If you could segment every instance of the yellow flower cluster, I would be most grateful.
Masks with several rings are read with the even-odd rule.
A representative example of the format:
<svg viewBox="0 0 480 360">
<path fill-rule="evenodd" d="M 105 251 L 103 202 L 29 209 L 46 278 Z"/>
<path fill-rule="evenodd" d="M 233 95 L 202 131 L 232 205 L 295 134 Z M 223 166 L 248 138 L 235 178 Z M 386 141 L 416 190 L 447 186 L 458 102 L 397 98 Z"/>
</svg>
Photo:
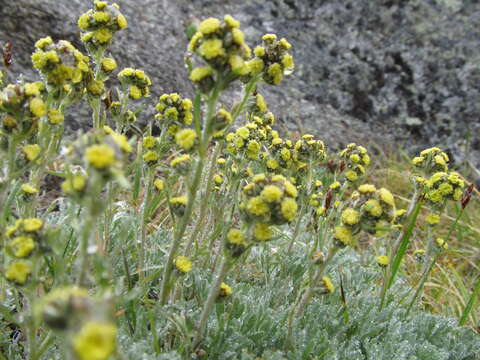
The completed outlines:
<svg viewBox="0 0 480 360">
<path fill-rule="evenodd" d="M 29 258 L 38 247 L 42 240 L 41 231 L 44 225 L 43 220 L 36 218 L 26 218 L 24 219 L 18 219 L 14 225 L 7 227 L 5 234 L 7 241 L 6 251 L 14 260 L 9 263 L 5 270 L 5 275 L 6 279 L 19 285 L 23 285 L 27 280 L 32 270 L 30 262 L 24 259 Z"/>
<path fill-rule="evenodd" d="M 191 271 L 192 267 L 192 262 L 188 257 L 182 256 L 177 256 L 174 261 L 176 269 L 180 272 L 185 274 Z"/>
<path fill-rule="evenodd" d="M 94 321 L 90 321 L 85 324 L 73 338 L 73 346 L 75 353 L 80 360 L 106 360 L 114 353 L 116 346 L 117 327 L 111 323 Z"/>
<path fill-rule="evenodd" d="M 5 273 L 5 278 L 10 281 L 18 285 L 22 285 L 25 284 L 32 271 L 31 263 L 24 261 L 12 261 L 7 267 Z"/>
<path fill-rule="evenodd" d="M 11 238 L 19 236 L 35 237 L 35 240 L 38 241 L 39 239 L 38 237 L 44 225 L 43 220 L 36 218 L 27 218 L 23 219 L 18 219 L 15 224 L 6 228 L 5 234 L 7 238 Z"/>
<path fill-rule="evenodd" d="M 121 84 L 126 88 L 128 88 L 128 94 L 131 99 L 137 100 L 143 97 L 148 97 L 150 93 L 149 88 L 152 84 L 150 79 L 143 70 L 141 70 L 130 68 L 125 68 L 119 72 L 117 76 Z"/>
<path fill-rule="evenodd" d="M 109 126 L 105 126 L 92 134 L 87 134 L 74 141 L 68 149 L 67 158 L 72 165 L 62 186 L 64 192 L 75 197 L 79 198 L 92 193 L 90 190 L 94 188 L 95 182 L 90 180 L 91 176 L 99 174 L 104 181 L 108 181 L 113 178 L 123 181 L 123 167 L 130 154 L 132 151 L 132 147 L 126 136 L 114 131 Z"/>
<path fill-rule="evenodd" d="M 101 69 L 107 74 L 112 72 L 117 68 L 117 64 L 115 60 L 112 58 L 102 58 L 101 61 Z"/>
<path fill-rule="evenodd" d="M 232 155 L 237 155 L 241 157 L 244 155 L 251 160 L 258 160 L 262 148 L 262 144 L 268 137 L 268 133 L 272 129 L 269 127 L 267 128 L 254 122 L 247 122 L 244 126 L 240 127 L 234 132 L 229 133 L 226 137 L 227 145 L 227 151 Z"/>
<path fill-rule="evenodd" d="M 36 162 L 38 163 L 42 148 L 37 144 L 27 144 L 22 147 L 22 151 L 25 157 L 25 160 L 31 162 Z"/>
<path fill-rule="evenodd" d="M 326 157 L 325 144 L 320 140 L 316 140 L 313 135 L 307 134 L 302 136 L 302 138 L 297 141 L 294 146 L 293 159 L 298 163 L 298 167 L 301 168 L 305 165 L 301 163 L 310 163 L 308 162 L 317 163 L 323 161 Z"/>
<path fill-rule="evenodd" d="M 330 294 L 334 293 L 335 289 L 335 288 L 332 281 L 331 281 L 330 277 L 326 276 L 323 276 L 321 279 L 321 285 L 319 291 L 322 294 Z"/>
<path fill-rule="evenodd" d="M 247 247 L 247 241 L 245 235 L 241 230 L 235 228 L 231 228 L 227 234 L 227 240 L 226 245 L 227 249 L 232 257 L 237 257 L 241 255 L 245 251 Z"/>
<path fill-rule="evenodd" d="M 38 194 L 39 190 L 35 187 L 27 183 L 25 183 L 21 185 L 21 189 L 22 191 L 27 197 L 33 195 Z"/>
<path fill-rule="evenodd" d="M 170 166 L 181 174 L 183 175 L 187 174 L 191 166 L 192 159 L 191 158 L 189 154 L 185 154 L 178 156 L 175 158 L 170 162 Z"/>
<path fill-rule="evenodd" d="M 298 208 L 296 200 L 298 193 L 297 188 L 282 175 L 267 176 L 264 174 L 258 174 L 253 177 L 251 182 L 244 186 L 242 191 L 243 197 L 242 202 L 240 206 L 247 221 L 269 225 L 274 224 L 278 225 L 290 222 L 296 217 Z M 258 228 L 256 229 L 258 234 L 257 238 L 266 237 L 266 233 L 270 233 L 267 228 Z"/>
<path fill-rule="evenodd" d="M 157 113 L 155 116 L 161 129 L 162 128 L 166 128 L 171 139 L 175 138 L 177 133 L 183 128 L 187 127 L 193 123 L 193 104 L 191 100 L 187 98 L 183 98 L 177 93 L 173 93 L 169 94 L 164 94 L 160 96 L 159 101 L 156 106 Z"/>
<path fill-rule="evenodd" d="M 317 208 L 320 206 L 321 202 L 320 202 L 323 197 L 323 193 L 321 192 L 311 193 L 309 200 L 309 206 L 312 206 L 313 208 Z"/>
<path fill-rule="evenodd" d="M 240 22 L 227 14 L 222 21 L 216 18 L 208 18 L 201 22 L 196 32 L 191 39 L 188 48 L 189 51 L 198 55 L 209 65 L 193 69 L 190 78 L 193 82 L 201 84 L 205 91 L 209 90 L 206 83 L 212 81 L 214 70 L 220 73 L 239 76 L 248 74 L 250 68 L 246 65 L 246 61 L 251 57 L 251 50 L 245 42 L 245 35 L 240 29 Z"/>
<path fill-rule="evenodd" d="M 426 221 L 429 225 L 433 225 L 431 226 L 438 224 L 440 221 L 440 215 L 435 213 L 431 213 L 426 216 Z"/>
<path fill-rule="evenodd" d="M 115 150 L 110 145 L 104 144 L 98 144 L 96 145 L 92 145 L 87 148 L 85 152 L 85 159 L 88 164 L 89 165 L 98 170 L 104 170 L 110 167 L 115 164 L 116 160 L 115 155 Z"/>
<path fill-rule="evenodd" d="M 0 91 L 0 114 L 2 129 L 8 134 L 25 134 L 38 124 L 38 119 L 47 114 L 47 108 L 43 98 L 45 90 L 45 85 L 41 82 L 23 83 L 11 84 L 7 86 Z"/>
<path fill-rule="evenodd" d="M 83 174 L 81 172 L 77 172 L 69 175 L 66 180 L 62 184 L 62 191 L 67 194 L 77 196 L 83 195 L 87 186 L 87 177 Z"/>
<path fill-rule="evenodd" d="M 388 266 L 390 261 L 389 257 L 385 255 L 381 255 L 376 258 L 377 264 L 382 267 L 386 267 Z"/>
<path fill-rule="evenodd" d="M 80 16 L 77 23 L 82 33 L 81 39 L 86 45 L 89 51 L 93 53 L 97 52 L 99 50 L 104 50 L 112 41 L 114 33 L 120 30 L 125 29 L 128 25 L 127 21 L 120 11 L 119 7 L 116 3 L 110 4 L 106 1 L 94 1 L 94 9 L 89 10 Z"/>
<path fill-rule="evenodd" d="M 441 250 L 448 250 L 449 247 L 447 242 L 442 238 L 438 237 L 435 241 L 437 247 Z"/>
<path fill-rule="evenodd" d="M 224 133 L 224 130 L 232 124 L 233 120 L 232 115 L 226 110 L 222 108 L 216 114 L 213 120 L 212 125 L 213 129 L 212 130 L 214 131 L 213 135 L 215 138 L 222 137 Z"/>
<path fill-rule="evenodd" d="M 455 172 L 436 172 L 429 179 L 424 182 L 425 194 L 426 199 L 435 204 L 440 206 L 447 200 L 459 201 L 462 196 L 465 183 L 461 176 Z"/>
<path fill-rule="evenodd" d="M 185 212 L 188 201 L 188 197 L 185 195 L 182 196 L 174 197 L 170 199 L 170 205 L 173 212 L 174 213 L 179 216 L 183 216 Z"/>
<path fill-rule="evenodd" d="M 220 286 L 219 296 L 222 298 L 228 297 L 232 295 L 233 291 L 231 287 L 227 284 L 223 282 L 222 282 Z"/>
<path fill-rule="evenodd" d="M 34 68 L 38 69 L 45 79 L 48 84 L 58 87 L 67 94 L 74 92 L 78 94 L 83 92 L 85 82 L 90 78 L 91 70 L 89 64 L 89 57 L 84 55 L 69 42 L 64 40 L 54 43 L 50 37 L 46 37 L 36 42 L 36 50 L 32 55 L 32 60 Z"/>
<path fill-rule="evenodd" d="M 263 117 L 268 111 L 268 106 L 266 102 L 264 97 L 259 93 L 256 93 L 251 99 L 251 100 L 248 106 L 248 117 L 251 119 L 255 116 Z M 268 125 L 272 125 L 273 123 L 272 124 L 268 124 Z"/>
<path fill-rule="evenodd" d="M 344 149 L 338 154 L 340 158 L 344 159 L 346 166 L 345 176 L 348 181 L 353 182 L 357 181 L 361 176 L 365 174 L 365 167 L 370 165 L 370 158 L 367 150 L 365 147 L 358 145 L 354 143 L 351 143 Z"/>
<path fill-rule="evenodd" d="M 378 229 L 387 227 L 391 225 L 395 219 L 396 213 L 395 201 L 392 193 L 388 190 L 384 188 L 375 191 L 375 193 L 369 192 L 361 192 L 365 189 L 359 187 L 360 199 L 362 218 L 361 220 L 363 229 L 368 232 L 377 235 L 381 235 L 382 231 Z"/>
<path fill-rule="evenodd" d="M 412 164 L 416 167 L 424 170 L 427 174 L 431 174 L 435 172 L 447 172 L 448 168 L 449 158 L 447 154 L 437 147 L 433 147 L 421 151 L 420 155 L 412 159 Z"/>
<path fill-rule="evenodd" d="M 294 165 L 293 152 L 293 144 L 291 140 L 284 140 L 279 137 L 273 137 L 268 148 L 269 152 L 272 157 L 276 162 L 280 168 L 289 169 Z"/>
<path fill-rule="evenodd" d="M 252 75 L 262 73 L 263 80 L 268 84 L 277 85 L 283 80 L 284 75 L 290 74 L 294 68 L 294 63 L 292 55 L 290 54 L 291 44 L 284 38 L 277 40 L 277 36 L 273 34 L 267 34 L 262 37 L 263 42 L 262 46 L 257 46 L 254 50 L 255 58 L 247 62 L 249 71 Z"/>
<path fill-rule="evenodd" d="M 225 174 L 221 172 L 217 172 L 213 177 L 213 181 L 216 187 L 218 187 L 224 183 L 225 179 Z"/>
<path fill-rule="evenodd" d="M 425 257 L 426 251 L 425 249 L 418 249 L 413 252 L 413 255 L 417 261 L 422 262 L 423 262 Z"/>
<path fill-rule="evenodd" d="M 177 145 L 181 148 L 186 151 L 190 151 L 194 146 L 196 144 L 197 134 L 195 130 L 189 128 L 185 128 L 178 131 L 175 136 L 175 140 Z"/>
<path fill-rule="evenodd" d="M 163 179 L 159 178 L 158 178 L 156 179 L 155 179 L 153 184 L 157 191 L 163 191 L 165 188 L 165 183 Z"/>
<path fill-rule="evenodd" d="M 50 109 L 48 112 L 47 116 L 48 116 L 49 123 L 53 125 L 57 125 L 63 123 L 64 121 L 64 114 L 60 111 L 62 110 L 54 109 Z"/>
<path fill-rule="evenodd" d="M 341 224 L 334 229 L 334 235 L 338 245 L 343 246 L 351 245 L 354 241 L 354 237 L 361 229 L 377 236 L 381 235 L 385 228 L 391 225 L 395 219 L 396 212 L 394 196 L 389 190 L 382 188 L 377 190 L 375 186 L 370 184 L 364 184 L 359 186 L 357 195 L 352 207 L 348 207 L 343 210 L 341 216 Z"/>
</svg>

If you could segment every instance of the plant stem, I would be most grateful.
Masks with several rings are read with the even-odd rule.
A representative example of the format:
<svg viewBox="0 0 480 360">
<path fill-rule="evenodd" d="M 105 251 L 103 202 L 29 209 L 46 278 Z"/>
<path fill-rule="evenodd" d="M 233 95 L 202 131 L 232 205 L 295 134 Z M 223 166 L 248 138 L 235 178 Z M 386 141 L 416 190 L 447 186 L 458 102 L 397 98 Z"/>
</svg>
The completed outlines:
<svg viewBox="0 0 480 360">
<path fill-rule="evenodd" d="M 211 286 L 208 296 L 203 308 L 197 330 L 195 338 L 193 344 L 194 349 L 199 345 L 202 340 L 205 329 L 207 324 L 208 318 L 213 308 L 215 302 L 219 294 L 220 286 L 224 279 L 230 266 L 230 262 L 228 257 L 224 255 L 217 275 L 215 280 Z"/>
<path fill-rule="evenodd" d="M 467 320 L 469 314 L 473 308 L 478 295 L 480 294 L 480 277 L 479 277 L 467 304 L 459 320 L 459 326 L 464 326 Z"/>
<path fill-rule="evenodd" d="M 94 231 L 95 223 L 91 214 L 86 214 L 85 219 L 82 225 L 82 228 L 80 240 L 80 255 L 79 276 L 77 280 L 77 286 L 83 286 L 85 282 L 88 270 L 88 248 L 90 243 L 91 235 Z"/>
<path fill-rule="evenodd" d="M 421 292 L 423 291 L 424 285 L 438 258 L 440 254 L 436 248 L 435 250 L 435 244 L 431 233 L 431 229 L 429 227 L 429 238 L 431 239 L 430 243 L 432 248 L 429 250 L 434 252 L 437 251 L 437 254 L 433 256 L 433 258 L 429 266 L 424 268 L 421 280 L 417 289 L 411 301 L 407 310 L 406 316 L 408 316 L 413 306 L 417 300 Z M 454 223 L 450 228 L 445 241 L 447 244 L 456 226 L 463 213 L 464 209 L 459 211 Z"/>
<path fill-rule="evenodd" d="M 93 128 L 95 129 L 99 129 L 101 125 L 100 120 L 100 99 L 96 97 L 95 98 L 91 100 L 91 105 L 93 112 L 92 111 Z"/>
<path fill-rule="evenodd" d="M 146 177 L 146 192 L 145 197 L 143 202 L 141 218 L 141 225 L 140 238 L 138 246 L 139 255 L 138 264 L 138 270 L 139 278 L 142 282 L 146 274 L 144 271 L 145 267 L 146 247 L 146 240 L 147 222 L 148 220 L 147 215 L 151 198 L 153 174 L 152 170 L 148 167 Z"/>
<path fill-rule="evenodd" d="M 292 234 L 287 251 L 287 253 L 291 253 L 293 246 L 300 231 L 300 227 L 303 215 L 304 215 L 305 210 L 307 207 L 303 205 L 301 207 L 297 221 L 295 225 L 294 231 Z"/>
<path fill-rule="evenodd" d="M 300 210 L 299 213 L 292 237 L 289 244 L 287 251 L 289 254 L 292 250 L 294 244 L 299 233 L 302 220 L 303 216 L 304 216 L 308 206 L 304 205 L 302 205 Z M 304 194 L 307 198 L 307 204 L 308 202 L 308 197 L 309 197 L 311 193 L 312 173 L 312 169 L 313 165 L 310 160 L 308 167 L 308 172 L 306 182 L 306 193 Z"/>
<path fill-rule="evenodd" d="M 210 190 L 214 173 L 216 168 L 215 164 L 222 147 L 222 144 L 217 144 L 213 153 L 211 156 L 211 159 L 205 186 L 206 192 L 203 197 L 202 204 L 200 209 L 200 213 L 196 224 L 188 243 L 187 244 L 185 250 L 185 256 L 190 256 L 193 244 L 194 244 L 200 230 L 201 230 L 207 211 L 208 206 L 212 191 Z"/>
<path fill-rule="evenodd" d="M 234 122 L 236 118 L 240 113 L 243 109 L 249 97 L 255 88 L 257 83 L 258 82 L 260 77 L 256 76 L 251 79 L 247 84 L 245 88 L 244 95 L 239 105 L 235 107 L 233 111 L 232 112 L 232 118 Z"/>
<path fill-rule="evenodd" d="M 412 202 L 409 215 L 409 222 L 406 228 L 399 236 L 396 242 L 396 247 L 395 256 L 390 266 L 387 278 L 383 285 L 382 290 L 381 297 L 380 310 L 382 310 L 385 304 L 385 301 L 387 296 L 388 290 L 392 285 L 398 273 L 399 268 L 403 258 L 405 256 L 409 241 L 413 233 L 414 228 L 422 205 L 423 200 L 415 196 L 415 200 Z"/>
<path fill-rule="evenodd" d="M 287 329 L 287 346 L 291 348 L 293 347 L 295 343 L 293 335 L 293 331 L 295 326 L 295 320 L 303 315 L 305 309 L 312 297 L 316 286 L 326 267 L 331 260 L 339 249 L 337 246 L 332 247 L 326 260 L 321 264 L 317 268 L 314 274 L 310 276 L 310 280 L 307 289 L 299 299 L 295 301 L 289 313 Z"/>
<path fill-rule="evenodd" d="M 208 100 L 207 105 L 206 121 L 205 122 L 199 145 L 199 158 L 193 176 L 193 180 L 189 187 L 189 192 L 188 201 L 185 212 L 178 223 L 178 227 L 174 230 L 174 236 L 164 269 L 159 298 L 160 298 L 160 304 L 164 305 L 167 301 L 170 289 L 170 280 L 173 268 L 173 262 L 175 258 L 182 239 L 192 214 L 197 193 L 201 180 L 207 153 L 208 146 L 211 135 L 211 125 L 220 93 L 220 81 L 213 90 Z"/>
<path fill-rule="evenodd" d="M 438 254 L 437 256 L 434 256 L 430 264 L 424 271 L 417 289 L 408 307 L 405 316 L 407 318 L 413 306 L 417 300 L 423 289 L 426 281 L 438 258 Z"/>
<path fill-rule="evenodd" d="M 41 358 L 41 357 L 46 351 L 53 342 L 55 338 L 52 332 L 49 332 L 40 345 L 37 350 L 35 355 L 34 360 L 37 360 Z"/>
</svg>

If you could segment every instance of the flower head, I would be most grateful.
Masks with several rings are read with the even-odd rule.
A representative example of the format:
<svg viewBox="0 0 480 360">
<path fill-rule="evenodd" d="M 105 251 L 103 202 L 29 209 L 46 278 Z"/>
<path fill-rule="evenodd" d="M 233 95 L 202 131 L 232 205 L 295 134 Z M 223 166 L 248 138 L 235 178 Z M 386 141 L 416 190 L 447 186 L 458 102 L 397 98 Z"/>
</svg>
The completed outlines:
<svg viewBox="0 0 480 360">
<path fill-rule="evenodd" d="M 95 1 L 95 8 L 89 10 L 80 16 L 77 23 L 82 33 L 82 40 L 90 51 L 94 52 L 100 49 L 104 50 L 111 41 L 114 34 L 120 30 L 124 29 L 128 26 L 128 22 L 122 13 L 121 13 L 117 4 L 110 4 L 106 1 Z"/>
<path fill-rule="evenodd" d="M 12 261 L 8 266 L 6 270 L 5 275 L 6 279 L 15 283 L 21 285 L 25 284 L 32 271 L 29 263 L 24 261 Z"/>
<path fill-rule="evenodd" d="M 93 145 L 87 148 L 85 152 L 85 159 L 87 163 L 96 169 L 101 170 L 106 169 L 114 164 L 116 160 L 115 156 L 115 152 L 113 148 L 106 144 L 101 144 L 99 145 Z"/>
<path fill-rule="evenodd" d="M 110 323 L 92 321 L 85 324 L 73 338 L 73 346 L 76 354 L 80 360 L 107 360 L 115 350 L 116 344 L 117 329 L 116 326 Z"/>
<path fill-rule="evenodd" d="M 294 63 L 292 55 L 288 52 L 291 50 L 291 44 L 285 39 L 277 40 L 277 36 L 273 34 L 265 34 L 262 38 L 263 42 L 261 46 L 255 47 L 254 52 L 255 58 L 246 63 L 252 76 L 253 75 L 262 73 L 262 77 L 265 82 L 272 85 L 278 85 L 283 80 L 284 76 L 290 74 L 294 68 Z"/>
<path fill-rule="evenodd" d="M 221 297 L 227 297 L 231 295 L 232 295 L 233 291 L 231 287 L 227 284 L 223 282 L 222 282 L 220 286 L 220 290 L 219 295 Z"/>
<path fill-rule="evenodd" d="M 20 236 L 15 238 L 8 244 L 8 245 L 12 252 L 15 257 L 19 258 L 23 258 L 27 257 L 32 253 L 35 248 L 35 243 L 32 237 L 28 236 Z"/>
<path fill-rule="evenodd" d="M 183 256 L 178 256 L 175 260 L 175 266 L 177 270 L 184 274 L 190 272 L 192 268 L 192 264 L 191 260 L 187 257 Z"/>
<path fill-rule="evenodd" d="M 331 280 L 328 276 L 324 276 L 321 280 L 323 291 L 325 293 L 333 293 L 335 290 L 335 288 Z"/>
<path fill-rule="evenodd" d="M 175 134 L 176 144 L 185 150 L 189 150 L 194 146 L 197 135 L 195 131 L 195 130 L 187 128 L 179 131 Z"/>
<path fill-rule="evenodd" d="M 382 267 L 384 267 L 388 266 L 389 262 L 389 257 L 385 255 L 381 255 L 383 256 L 378 256 L 376 259 L 378 265 Z"/>
</svg>

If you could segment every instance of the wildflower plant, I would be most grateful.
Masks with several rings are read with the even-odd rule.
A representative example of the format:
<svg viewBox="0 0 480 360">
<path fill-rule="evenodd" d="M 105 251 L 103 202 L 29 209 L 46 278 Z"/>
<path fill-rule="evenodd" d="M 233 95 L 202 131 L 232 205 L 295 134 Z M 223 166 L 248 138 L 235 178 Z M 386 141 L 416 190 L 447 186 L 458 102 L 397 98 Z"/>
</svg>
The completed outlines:
<svg viewBox="0 0 480 360">
<path fill-rule="evenodd" d="M 147 69 L 119 68 L 108 48 L 129 25 L 118 4 L 94 0 L 92 8 L 77 19 L 84 51 L 63 40 L 44 37 L 35 44 L 31 60 L 39 79 L 13 81 L 7 66 L 0 76 L 0 359 L 73 359 L 77 360 L 211 358 L 272 358 L 285 359 L 385 357 L 420 358 L 426 353 L 439 354 L 438 358 L 470 358 L 480 351 L 480 344 L 471 331 L 453 326 L 452 322 L 417 311 L 427 280 L 444 256 L 451 255 L 454 229 L 474 193 L 460 174 L 449 169 L 449 158 L 439 147 L 425 150 L 412 160 L 412 193 L 406 210 L 388 186 L 379 184 L 371 175 L 370 156 L 366 147 L 352 143 L 336 153 L 313 134 L 293 135 L 281 132 L 263 94 L 264 87 L 282 85 L 294 69 L 293 46 L 285 39 L 267 33 L 251 48 L 237 18 L 206 18 L 193 28 L 185 50 L 186 76 L 193 82 L 193 95 L 174 93 L 149 95 L 152 83 Z M 85 133 L 64 135 L 64 123 L 73 103 L 88 104 L 92 115 L 91 129 Z M 411 289 L 400 281 L 413 239 L 423 247 L 411 252 L 421 268 L 420 280 Z M 447 234 L 441 230 L 449 203 L 462 207 Z M 476 315 L 474 305 L 478 284 L 459 317 L 461 326 Z M 230 108 L 224 91 L 239 85 L 243 92 Z M 142 103 L 155 105 L 156 115 L 145 119 Z M 417 222 L 425 217 L 425 238 L 417 234 Z M 404 346 L 413 339 L 423 343 Z M 137 116 L 147 120 L 136 125 Z"/>
</svg>

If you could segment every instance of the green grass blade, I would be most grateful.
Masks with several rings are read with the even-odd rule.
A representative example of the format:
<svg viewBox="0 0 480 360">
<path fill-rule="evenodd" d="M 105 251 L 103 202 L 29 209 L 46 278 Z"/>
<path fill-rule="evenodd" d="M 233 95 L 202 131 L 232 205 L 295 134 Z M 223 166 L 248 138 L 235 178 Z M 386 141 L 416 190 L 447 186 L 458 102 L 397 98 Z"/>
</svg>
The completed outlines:
<svg viewBox="0 0 480 360">
<path fill-rule="evenodd" d="M 411 217 L 402 239 L 398 250 L 393 260 L 389 280 L 388 278 L 387 289 L 391 287 L 397 275 L 402 261 L 406 253 L 410 239 L 411 239 L 416 222 L 421 209 L 422 201 L 418 201 L 413 209 Z"/>
<path fill-rule="evenodd" d="M 472 293 L 463 313 L 459 320 L 459 325 L 462 326 L 465 324 L 469 314 L 473 308 L 474 305 L 477 297 L 480 292 L 480 276 L 477 280 L 477 281 L 476 285 Z"/>
</svg>

